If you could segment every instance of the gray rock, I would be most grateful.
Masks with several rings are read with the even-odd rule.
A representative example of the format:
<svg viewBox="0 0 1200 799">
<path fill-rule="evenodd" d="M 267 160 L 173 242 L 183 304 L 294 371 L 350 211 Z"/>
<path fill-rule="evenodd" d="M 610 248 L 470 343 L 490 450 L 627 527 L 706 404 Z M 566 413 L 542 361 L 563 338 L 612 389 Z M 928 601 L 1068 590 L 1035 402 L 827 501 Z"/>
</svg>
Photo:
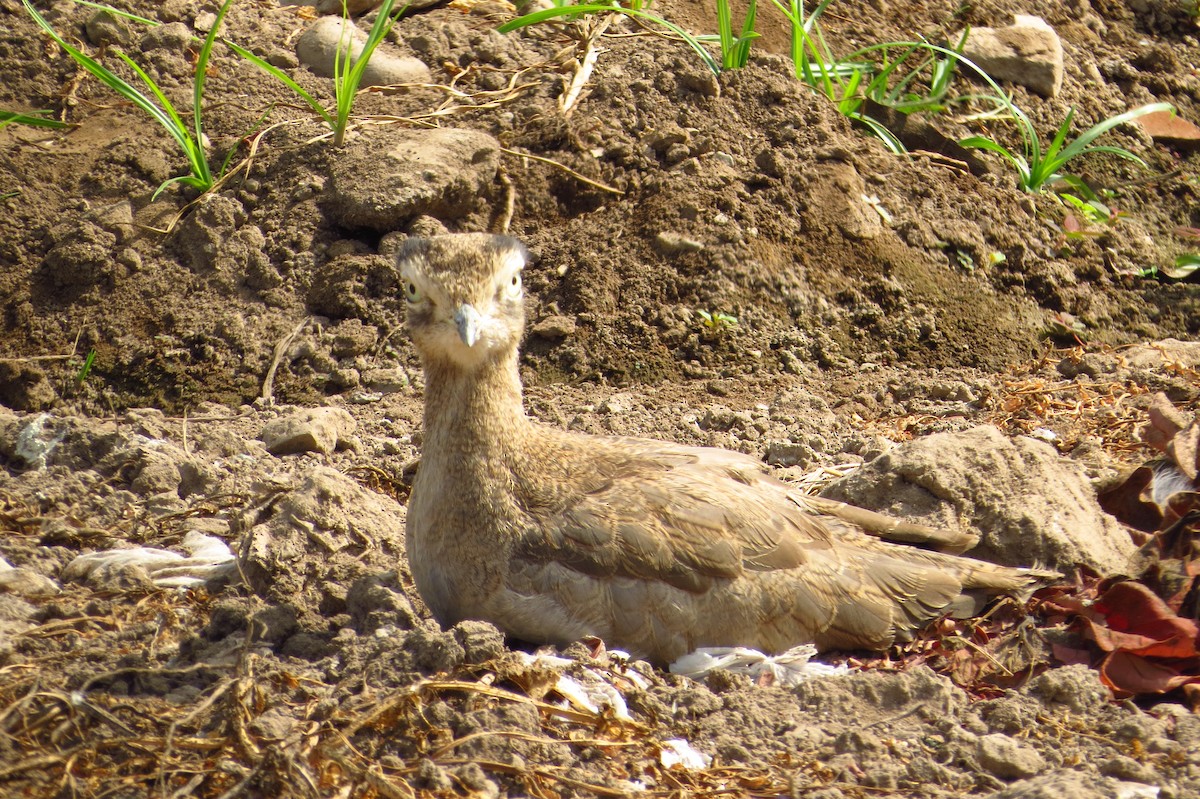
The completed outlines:
<svg viewBox="0 0 1200 799">
<path fill-rule="evenodd" d="M 662 231 L 655 236 L 654 246 L 662 254 L 674 254 L 700 251 L 704 249 L 704 244 L 698 240 L 687 237 L 677 232 L 671 231 Z"/>
<path fill-rule="evenodd" d="M 532 327 L 531 332 L 534 336 L 551 341 L 564 339 L 574 335 L 577 328 L 576 322 L 573 318 L 561 315 L 553 315 L 540 320 Z"/>
<path fill-rule="evenodd" d="M 1060 39 L 1052 27 L 1038 16 L 1016 15 L 1014 25 L 1003 28 L 991 28 L 983 27 L 971 29 L 963 50 L 964 55 L 996 80 L 1007 80 L 1025 86 L 1046 97 L 1054 97 L 1061 88 L 1063 77 L 1063 49 Z"/>
<path fill-rule="evenodd" d="M 85 32 L 90 43 L 97 46 L 114 45 L 128 45 L 132 39 L 129 29 L 120 18 L 107 10 L 98 10 L 85 22 Z"/>
<path fill-rule="evenodd" d="M 361 376 L 363 384 L 375 391 L 383 393 L 395 393 L 408 389 L 411 384 L 409 377 L 405 370 L 398 368 L 381 368 L 379 369 L 371 369 L 363 371 Z"/>
<path fill-rule="evenodd" d="M 1035 750 L 1013 738 L 1003 734 L 989 734 L 979 738 L 977 742 L 977 754 L 981 767 L 1001 779 L 1015 779 L 1031 777 L 1046 769 L 1046 761 Z"/>
<path fill-rule="evenodd" d="M 1077 564 L 1084 564 L 1104 575 L 1126 571 L 1135 548 L 1126 532 L 1099 505 L 1082 466 L 1063 458 L 1048 444 L 1026 437 L 1011 440 L 993 426 L 981 426 L 964 432 L 931 434 L 894 449 L 829 487 L 823 495 L 937 528 L 980 532 L 981 542 L 970 555 L 1013 566 L 1041 565 L 1068 572 Z"/>
<path fill-rule="evenodd" d="M 986 799 L 1108 799 L 1112 795 L 1097 789 L 1097 780 L 1093 777 L 1076 771 L 1064 770 L 1019 781 L 1002 790 L 989 795 Z"/>
<path fill-rule="evenodd" d="M 500 162 L 500 143 L 488 135 L 473 130 L 436 129 L 379 133 L 351 144 L 333 166 L 327 190 L 326 209 L 335 222 L 350 227 L 368 228 L 384 232 L 401 229 L 408 220 L 421 215 L 428 215 L 444 219 L 459 218 L 484 207 L 487 190 L 494 181 Z"/>
<path fill-rule="evenodd" d="M 368 36 L 351 22 L 331 16 L 318 19 L 297 41 L 296 54 L 302 64 L 319 76 L 334 77 L 335 56 L 338 52 L 339 42 L 349 42 L 342 45 L 341 58 L 345 60 L 348 52 L 351 59 L 359 58 Z M 390 52 L 386 43 L 381 43 L 372 54 L 363 74 L 360 86 L 388 86 L 409 83 L 428 83 L 432 77 L 429 68 L 419 59 L 403 56 Z"/>
<path fill-rule="evenodd" d="M 0 557 L 0 593 L 9 593 L 22 597 L 30 597 L 49 596 L 60 592 L 60 587 L 55 581 L 31 569 L 22 567 L 14 568 L 4 559 Z"/>
<path fill-rule="evenodd" d="M 275 455 L 295 454 L 305 452 L 318 452 L 327 455 L 335 451 L 340 443 L 346 443 L 355 430 L 356 422 L 348 412 L 340 408 L 317 408 L 305 410 L 273 420 L 265 425 L 260 436 L 268 451 Z"/>
</svg>

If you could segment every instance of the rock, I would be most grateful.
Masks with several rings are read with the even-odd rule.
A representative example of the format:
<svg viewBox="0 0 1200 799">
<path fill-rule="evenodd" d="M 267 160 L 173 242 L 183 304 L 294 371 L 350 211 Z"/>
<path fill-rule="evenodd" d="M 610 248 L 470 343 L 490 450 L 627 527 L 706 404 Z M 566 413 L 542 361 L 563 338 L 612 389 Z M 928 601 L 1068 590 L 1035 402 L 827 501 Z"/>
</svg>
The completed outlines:
<svg viewBox="0 0 1200 799">
<path fill-rule="evenodd" d="M 567 338 L 575 334 L 577 327 L 574 318 L 561 315 L 553 315 L 538 321 L 531 329 L 532 334 L 540 338 L 553 341 Z"/>
<path fill-rule="evenodd" d="M 1108 799 L 1112 795 L 1098 789 L 1095 777 L 1076 771 L 1064 770 L 1027 779 L 1014 783 L 1006 789 L 990 794 L 986 799 Z"/>
<path fill-rule="evenodd" d="M 372 390 L 383 393 L 394 393 L 406 390 L 410 387 L 411 381 L 405 370 L 398 368 L 381 368 L 379 369 L 371 369 L 363 371 L 361 377 L 362 383 Z"/>
<path fill-rule="evenodd" d="M 404 509 L 389 497 L 366 490 L 344 474 L 318 466 L 305 473 L 267 505 L 245 512 L 237 527 L 245 532 L 239 555 L 240 570 L 251 590 L 272 604 L 289 604 L 297 609 L 299 628 L 309 630 L 328 625 L 330 615 L 351 611 L 364 619 L 379 602 L 357 602 L 357 610 L 348 606 L 348 593 L 365 576 L 406 570 L 404 563 Z M 404 579 L 384 584 L 398 593 Z"/>
<path fill-rule="evenodd" d="M 654 246 L 660 253 L 669 255 L 690 252 L 697 252 L 704 249 L 704 244 L 698 240 L 687 237 L 682 234 L 671 231 L 662 231 L 655 236 Z"/>
<path fill-rule="evenodd" d="M 983 27 L 971 29 L 963 50 L 964 55 L 997 81 L 1006 80 L 1025 86 L 1046 97 L 1054 97 L 1061 88 L 1063 77 L 1063 48 L 1057 32 L 1040 17 L 1016 14 L 1014 25 L 1003 28 L 991 28 Z"/>
<path fill-rule="evenodd" d="M 1200 145 L 1200 127 L 1176 113 L 1165 111 L 1157 111 L 1138 117 L 1135 121 L 1147 135 L 1156 141 L 1165 142 L 1177 145 L 1196 146 Z"/>
<path fill-rule="evenodd" d="M 804 443 L 788 441 L 774 441 L 769 443 L 765 459 L 768 464 L 784 467 L 799 466 L 806 466 L 814 460 L 815 454 L 811 446 Z"/>
<path fill-rule="evenodd" d="M 66 430 L 55 423 L 55 418 L 47 413 L 41 413 L 29 419 L 27 423 L 21 426 L 15 438 L 12 454 L 28 468 L 34 470 L 41 470 L 47 467 L 50 456 L 62 441 L 66 434 Z"/>
<path fill-rule="evenodd" d="M 1029 692 L 1037 697 L 1048 706 L 1061 705 L 1073 713 L 1080 715 L 1096 714 L 1112 700 L 1112 693 L 1100 680 L 1098 672 L 1081 664 L 1074 664 L 1059 668 L 1051 669 L 1036 677 L 1029 685 Z"/>
<path fill-rule="evenodd" d="M 106 10 L 98 10 L 85 22 L 85 31 L 89 42 L 97 46 L 115 45 L 127 46 L 132 39 L 129 29 L 115 14 Z"/>
<path fill-rule="evenodd" d="M 995 733 L 980 737 L 977 742 L 977 754 L 981 767 L 1001 779 L 1013 779 L 1026 778 L 1037 774 L 1046 768 L 1046 760 L 1032 748 L 1007 735 Z"/>
<path fill-rule="evenodd" d="M 430 215 L 444 220 L 459 218 L 485 207 L 488 189 L 495 179 L 500 164 L 500 143 L 492 137 L 476 131 L 438 128 L 425 130 L 382 132 L 349 145 L 332 167 L 332 177 L 327 186 L 326 210 L 336 223 L 353 228 L 368 228 L 384 232 L 401 229 L 408 220 L 421 215 Z"/>
<path fill-rule="evenodd" d="M 316 0 L 316 3 L 304 3 L 308 5 L 314 5 L 319 14 L 339 16 L 344 12 L 352 16 L 358 16 L 377 8 L 382 0 L 345 0 L 345 6 L 343 10 L 343 0 Z"/>
<path fill-rule="evenodd" d="M 263 427 L 260 437 L 269 452 L 277 456 L 307 452 L 317 452 L 328 455 L 347 442 L 356 428 L 356 422 L 348 412 L 340 408 L 318 408 L 305 410 L 273 420 Z"/>
<path fill-rule="evenodd" d="M 15 568 L 4 559 L 0 557 L 0 593 L 9 593 L 22 597 L 32 597 L 49 596 L 60 592 L 60 587 L 55 581 L 29 568 Z"/>
<path fill-rule="evenodd" d="M 297 41 L 296 54 L 300 61 L 314 73 L 323 77 L 333 77 L 335 61 L 339 42 L 349 40 L 349 57 L 355 59 L 361 54 L 368 35 L 356 27 L 353 22 L 330 16 L 318 19 Z M 428 68 L 420 59 L 396 55 L 387 51 L 388 44 L 381 43 L 372 54 L 362 76 L 360 87 L 373 86 L 388 86 L 409 83 L 428 83 L 432 77 Z M 341 58 L 346 59 L 346 49 L 344 44 Z"/>
<path fill-rule="evenodd" d="M 934 527 L 980 532 L 981 542 L 969 555 L 1013 566 L 1045 566 L 1069 573 L 1076 564 L 1084 564 L 1102 574 L 1124 573 L 1135 549 L 1126 531 L 1100 507 L 1082 466 L 1059 456 L 1050 445 L 1027 437 L 1010 440 L 995 427 L 982 426 L 963 432 L 941 433 L 920 438 L 882 455 L 852 475 L 833 483 L 823 495 Z"/>
</svg>

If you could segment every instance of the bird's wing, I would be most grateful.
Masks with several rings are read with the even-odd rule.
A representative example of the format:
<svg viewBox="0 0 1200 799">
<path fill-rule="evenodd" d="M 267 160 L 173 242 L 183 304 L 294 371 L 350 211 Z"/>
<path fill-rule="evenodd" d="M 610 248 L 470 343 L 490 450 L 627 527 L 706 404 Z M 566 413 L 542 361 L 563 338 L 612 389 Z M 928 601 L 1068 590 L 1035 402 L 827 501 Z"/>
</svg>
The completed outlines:
<svg viewBox="0 0 1200 799">
<path fill-rule="evenodd" d="M 642 611 L 668 631 L 680 625 L 667 620 L 673 612 L 692 614 L 691 623 L 711 631 L 699 644 L 741 643 L 775 650 L 802 641 L 815 641 L 824 648 L 883 648 L 957 605 L 965 583 L 1005 591 L 1030 582 L 1019 571 L 878 540 L 838 516 L 824 516 L 795 502 L 791 488 L 765 474 L 757 460 L 733 452 L 622 442 L 610 450 L 605 439 L 593 439 L 579 457 L 587 460 L 587 478 L 555 481 L 572 489 L 524 508 L 534 521 L 520 537 L 513 554 L 536 572 L 546 563 L 607 581 L 612 599 L 653 595 L 647 584 L 663 584 L 695 597 L 691 605 L 674 598 L 675 611 L 646 604 Z"/>
<path fill-rule="evenodd" d="M 557 560 L 580 572 L 597 577 L 627 577 L 659 580 L 696 594 L 708 590 L 714 578 L 736 578 L 747 572 L 794 568 L 809 562 L 813 549 L 830 549 L 830 533 L 819 520 L 787 499 L 788 487 L 764 475 L 760 463 L 738 453 L 623 440 L 609 451 L 605 439 L 596 439 L 589 451 L 579 454 L 588 478 L 560 481 L 573 489 L 548 499 L 543 505 L 526 508 L 536 522 L 523 538 L 517 554 L 531 560 Z"/>
</svg>

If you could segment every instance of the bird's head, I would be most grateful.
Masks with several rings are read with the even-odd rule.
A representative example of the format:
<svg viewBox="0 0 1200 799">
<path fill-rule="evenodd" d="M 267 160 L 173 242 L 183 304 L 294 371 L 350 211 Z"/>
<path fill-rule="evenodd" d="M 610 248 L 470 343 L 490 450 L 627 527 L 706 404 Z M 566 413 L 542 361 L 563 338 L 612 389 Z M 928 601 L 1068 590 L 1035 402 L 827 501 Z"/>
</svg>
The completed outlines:
<svg viewBox="0 0 1200 799">
<path fill-rule="evenodd" d="M 524 297 L 521 272 L 528 259 L 528 250 L 518 241 L 510 237 L 479 233 L 445 235 L 407 240 L 397 254 L 397 266 L 408 306 L 407 323 L 415 345 L 426 362 L 448 362 L 463 368 L 471 368 L 503 358 L 516 350 L 524 328 Z"/>
</svg>

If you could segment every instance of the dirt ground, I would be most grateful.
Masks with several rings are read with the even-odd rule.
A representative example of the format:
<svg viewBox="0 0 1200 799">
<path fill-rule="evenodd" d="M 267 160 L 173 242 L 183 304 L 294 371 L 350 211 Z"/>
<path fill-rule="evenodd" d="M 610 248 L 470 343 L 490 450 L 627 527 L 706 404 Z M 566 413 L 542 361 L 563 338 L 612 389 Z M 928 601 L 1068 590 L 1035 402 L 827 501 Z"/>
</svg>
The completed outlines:
<svg viewBox="0 0 1200 799">
<path fill-rule="evenodd" d="M 1198 151 L 1122 125 L 1104 141 L 1139 153 L 1149 168 L 1098 155 L 1071 166 L 1126 216 L 1068 237 L 1061 201 L 1019 191 L 1012 168 L 993 155 L 961 160 L 923 146 L 895 156 L 794 78 L 779 10 L 763 6 L 750 65 L 714 77 L 689 48 L 652 30 L 615 22 L 596 42 L 595 69 L 571 109 L 559 104 L 586 51 L 585 29 L 568 23 L 497 34 L 514 12 L 502 3 L 434 4 L 406 14 L 385 46 L 428 65 L 431 82 L 361 95 L 358 124 L 341 149 L 288 89 L 220 47 L 210 68 L 203 114 L 215 164 L 229 155 L 234 174 L 209 196 L 158 185 L 186 168 L 170 137 L 65 57 L 16 0 L 0 0 L 0 110 L 50 109 L 74 126 L 65 132 L 12 125 L 0 130 L 0 795 L 33 797 L 788 796 L 1200 797 L 1200 716 L 1184 686 L 1115 697 L 1077 601 L 1122 575 L 1146 580 L 1145 538 L 1102 511 L 1095 497 L 1158 452 L 1144 441 L 1160 393 L 1188 420 L 1200 399 L 1200 284 L 1143 275 L 1198 247 L 1186 231 L 1200 226 Z M 480 621 L 441 630 L 420 602 L 403 559 L 404 504 L 420 450 L 422 383 L 389 256 L 406 234 L 505 229 L 530 245 L 528 327 L 521 363 L 529 413 L 552 425 L 732 448 L 762 456 L 786 480 L 876 509 L 981 533 L 983 556 L 1065 572 L 1055 597 L 1002 605 L 979 624 L 945 622 L 919 641 L 886 654 L 828 653 L 819 659 L 850 670 L 788 687 L 721 670 L 693 680 L 584 642 L 543 657 Z M 1041 14 L 1064 40 L 1065 82 L 1052 100 L 1007 86 L 1045 136 L 1075 107 L 1078 130 L 1140 104 L 1165 100 L 1200 122 L 1200 28 L 1189 0 L 836 2 L 824 19 L 833 50 L 1010 23 L 1014 13 Z M 114 36 L 182 108 L 189 108 L 198 18 L 217 8 L 176 0 L 158 4 L 116 3 L 165 24 L 84 28 L 96 10 L 67 2 L 37 5 L 57 30 L 89 48 Z M 246 0 L 234 4 L 223 31 L 328 101 L 331 83 L 299 65 L 294 46 L 317 12 Z M 1013 142 L 1011 124 L 969 119 L 970 104 L 926 119 L 943 141 L 984 131 Z M 316 408 L 321 435 L 289 455 L 266 445 L 272 427 Z M 678 0 L 653 8 L 692 31 L 715 32 L 714 9 Z M 1170 665 L 1184 678 L 1200 675 L 1200 662 L 1174 650 Z"/>
</svg>

